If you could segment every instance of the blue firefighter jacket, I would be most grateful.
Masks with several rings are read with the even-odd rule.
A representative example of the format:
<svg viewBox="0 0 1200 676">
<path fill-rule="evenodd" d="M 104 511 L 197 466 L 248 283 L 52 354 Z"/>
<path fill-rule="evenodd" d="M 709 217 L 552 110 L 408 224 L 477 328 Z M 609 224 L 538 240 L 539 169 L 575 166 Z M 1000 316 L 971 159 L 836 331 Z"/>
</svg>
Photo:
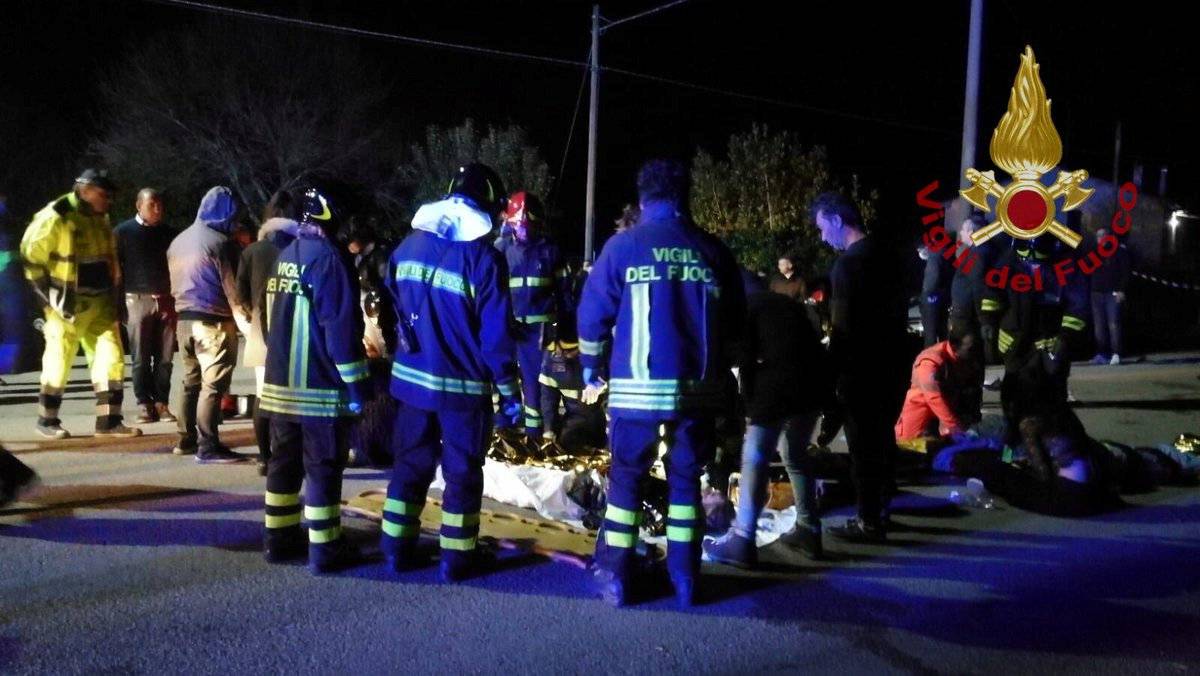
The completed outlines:
<svg viewBox="0 0 1200 676">
<path fill-rule="evenodd" d="M 414 231 L 392 252 L 385 284 L 394 301 L 399 320 L 398 332 L 401 344 L 393 364 L 390 391 L 399 401 L 424 410 L 469 410 L 490 406 L 493 385 L 503 397 L 517 395 L 515 347 L 510 331 L 512 311 L 507 285 L 508 273 L 503 256 L 486 240 L 491 220 L 457 197 L 422 206 L 413 222 Z"/>
<path fill-rule="evenodd" d="M 654 202 L 645 205 L 638 225 L 608 240 L 585 285 L 578 312 L 578 330 L 582 365 L 602 375 L 609 364 L 609 413 L 615 418 L 671 419 L 688 410 L 721 408 L 735 342 L 744 324 L 745 298 L 738 267 L 732 254 L 721 241 L 695 227 L 666 203 Z"/>
<path fill-rule="evenodd" d="M 268 344 L 261 408 L 266 416 L 297 421 L 308 419 L 330 419 L 351 414 L 348 405 L 352 399 L 362 403 L 367 397 L 368 370 L 363 347 L 364 326 L 361 315 L 357 282 L 349 273 L 335 248 L 317 228 L 302 225 L 296 239 L 281 251 L 266 285 Z"/>
<path fill-rule="evenodd" d="M 508 269 L 508 281 L 514 317 L 519 322 L 530 324 L 550 322 L 556 318 L 565 276 L 558 247 L 547 239 L 541 238 L 525 243 L 506 237 L 497 240 L 496 247 L 504 253 Z"/>
</svg>

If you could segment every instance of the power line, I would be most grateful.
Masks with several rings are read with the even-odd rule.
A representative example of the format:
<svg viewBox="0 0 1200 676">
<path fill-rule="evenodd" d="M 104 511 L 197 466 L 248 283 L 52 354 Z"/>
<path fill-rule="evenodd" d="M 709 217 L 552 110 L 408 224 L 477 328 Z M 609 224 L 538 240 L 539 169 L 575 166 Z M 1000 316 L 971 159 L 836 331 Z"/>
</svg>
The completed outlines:
<svg viewBox="0 0 1200 676">
<path fill-rule="evenodd" d="M 724 89 L 653 75 L 613 67 L 601 66 L 600 70 L 629 77 L 662 83 L 730 97 L 804 110 L 820 114 L 857 120 L 913 130 L 949 135 L 955 134 L 951 130 L 844 111 L 832 109 Z"/>
<path fill-rule="evenodd" d="M 600 28 L 601 34 L 608 29 L 618 25 L 660 12 L 688 1 L 689 0 L 676 0 L 674 1 L 622 19 L 611 21 Z"/>
<path fill-rule="evenodd" d="M 356 36 L 465 52 L 497 57 L 546 63 L 588 69 L 591 61 L 581 61 L 524 53 L 356 28 L 210 4 L 193 0 L 145 0 L 158 4 L 188 8 L 209 13 L 220 14 Z M 956 133 L 949 130 L 868 115 L 833 109 L 725 89 L 613 67 L 601 66 L 602 71 L 638 79 L 686 88 L 713 94 L 807 111 L 824 115 L 880 124 L 893 127 L 951 136 Z M 687 1 L 676 0 L 646 13 L 652 13 Z M 610 26 L 641 16 L 636 15 L 608 24 Z"/>
<path fill-rule="evenodd" d="M 224 14 L 263 21 L 283 23 L 289 25 L 351 35 L 475 53 L 514 59 L 527 60 L 566 66 L 579 67 L 587 66 L 585 62 L 476 46 L 375 31 L 282 16 L 209 4 L 190 0 L 146 0 L 159 4 L 179 6 L 216 14 Z"/>
<path fill-rule="evenodd" d="M 567 160 L 577 122 L 583 94 L 585 90 L 589 75 L 588 69 L 585 67 L 571 120 L 567 140 L 564 148 L 559 172 L 554 179 L 554 184 L 552 189 L 550 207 L 546 217 L 552 217 Z M 590 66 L 591 60 L 590 51 L 586 65 Z"/>
</svg>

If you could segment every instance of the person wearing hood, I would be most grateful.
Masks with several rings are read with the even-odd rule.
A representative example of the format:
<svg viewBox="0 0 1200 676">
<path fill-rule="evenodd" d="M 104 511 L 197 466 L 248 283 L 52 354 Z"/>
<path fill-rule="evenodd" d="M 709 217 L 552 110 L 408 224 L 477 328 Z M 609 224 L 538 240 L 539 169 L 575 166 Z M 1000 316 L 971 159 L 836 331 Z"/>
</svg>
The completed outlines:
<svg viewBox="0 0 1200 676">
<path fill-rule="evenodd" d="M 256 408 L 254 416 L 254 430 L 259 453 L 258 465 L 260 474 L 265 476 L 270 452 L 269 421 L 256 410 L 262 398 L 267 354 L 266 317 L 266 287 L 269 278 L 274 271 L 279 252 L 295 239 L 299 225 L 296 220 L 296 203 L 291 193 L 280 190 L 271 197 L 264 210 L 263 219 L 256 241 L 242 251 L 237 277 L 238 296 L 250 305 L 251 315 L 250 330 L 243 353 L 243 365 L 254 368 L 256 380 Z"/>
<path fill-rule="evenodd" d="M 175 237 L 167 251 L 168 266 L 178 319 L 177 341 L 182 353 L 184 401 L 178 417 L 180 441 L 173 451 L 176 455 L 195 454 L 199 464 L 224 464 L 249 460 L 221 444 L 218 431 L 221 399 L 228 392 L 237 355 L 237 331 L 234 312 L 249 320 L 249 314 L 237 291 L 236 274 L 239 254 L 236 245 L 230 238 L 239 214 L 239 205 L 230 188 L 218 185 L 209 190 L 202 200 L 194 223 Z"/>
<path fill-rule="evenodd" d="M 390 567 L 398 572 L 417 564 L 416 548 L 427 491 L 440 462 L 446 486 L 443 493 L 440 574 L 443 581 L 456 582 L 478 571 L 476 550 L 483 485 L 484 454 L 492 428 L 491 393 L 498 390 L 502 414 L 512 421 L 522 411 L 516 377 L 515 346 L 509 329 L 513 320 L 505 258 L 486 239 L 506 202 L 500 179 L 490 167 L 473 163 L 458 169 L 445 199 L 421 206 L 413 220 L 413 230 L 392 254 L 386 284 L 398 314 L 398 347 L 392 370 L 391 393 L 400 403 L 394 434 L 394 466 L 383 514 L 381 546 Z"/>
<path fill-rule="evenodd" d="M 359 415 L 372 388 L 362 341 L 363 324 L 358 304 L 359 287 L 332 241 L 338 222 L 328 199 L 318 189 L 308 189 L 302 203 L 302 222 L 293 241 L 280 251 L 265 288 L 268 311 L 266 369 L 260 410 L 270 419 L 271 450 L 266 481 L 264 549 L 266 561 L 274 563 L 302 557 L 306 547 L 300 521 L 307 521 L 307 563 L 312 574 L 324 574 L 342 569 L 362 560 L 358 551 L 343 540 L 340 524 L 340 504 L 343 472 L 347 461 L 350 418 Z"/>
<path fill-rule="evenodd" d="M 124 369 L 124 352 L 118 323 L 119 309 L 117 294 L 121 284 L 120 268 L 108 213 L 116 187 L 105 172 L 88 168 L 76 180 L 72 191 L 48 204 L 34 216 L 19 245 L 27 276 L 44 311 L 45 323 L 43 329 L 45 343 L 40 380 L 39 409 L 36 431 L 45 438 L 60 439 L 71 436 L 61 425 L 59 411 L 72 362 L 82 344 L 96 395 L 96 437 L 134 437 L 142 431 L 123 425 L 122 409 Z"/>
</svg>

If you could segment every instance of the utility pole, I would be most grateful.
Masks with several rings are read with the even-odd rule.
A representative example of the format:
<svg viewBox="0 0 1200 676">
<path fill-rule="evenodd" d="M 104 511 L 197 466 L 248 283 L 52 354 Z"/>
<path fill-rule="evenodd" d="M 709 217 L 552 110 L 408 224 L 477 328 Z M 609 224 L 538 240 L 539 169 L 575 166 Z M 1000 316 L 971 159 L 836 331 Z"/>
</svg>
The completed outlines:
<svg viewBox="0 0 1200 676">
<path fill-rule="evenodd" d="M 588 262 L 593 260 L 595 217 L 595 185 L 597 138 L 599 55 L 600 20 L 599 8 L 598 4 L 593 6 L 592 19 L 592 37 L 590 61 L 590 90 L 587 181 L 586 198 L 584 260 Z"/>
<path fill-rule="evenodd" d="M 606 24 L 602 29 L 598 3 L 593 5 L 591 34 L 592 38 L 590 62 L 589 148 L 588 157 L 585 229 L 584 261 L 592 261 L 594 257 L 596 147 L 597 141 L 598 101 L 599 96 L 598 81 L 600 72 L 599 57 L 599 40 L 603 31 L 659 12 L 684 3 L 689 0 L 671 0 L 671 1 L 639 13 L 617 20 L 605 20 Z"/>
<path fill-rule="evenodd" d="M 975 167 L 978 119 L 978 100 L 980 83 L 983 0 L 971 0 L 971 7 L 969 25 L 969 37 L 964 105 L 961 156 L 959 176 L 960 188 L 966 188 L 968 184 L 965 175 L 967 168 Z"/>
</svg>

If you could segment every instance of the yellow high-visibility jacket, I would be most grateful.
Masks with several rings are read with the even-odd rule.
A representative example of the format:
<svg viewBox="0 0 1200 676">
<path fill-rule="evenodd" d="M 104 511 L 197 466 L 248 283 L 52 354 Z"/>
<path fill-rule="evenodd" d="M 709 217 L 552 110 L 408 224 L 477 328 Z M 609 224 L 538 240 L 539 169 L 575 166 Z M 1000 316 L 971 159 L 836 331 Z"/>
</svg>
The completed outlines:
<svg viewBox="0 0 1200 676">
<path fill-rule="evenodd" d="M 25 264 L 25 276 L 32 284 L 40 300 L 69 322 L 74 318 L 76 295 L 110 296 L 119 288 L 120 276 L 114 236 L 108 215 L 88 214 L 81 210 L 81 201 L 73 191 L 58 198 L 36 213 L 25 232 L 20 245 L 20 252 Z"/>
</svg>

